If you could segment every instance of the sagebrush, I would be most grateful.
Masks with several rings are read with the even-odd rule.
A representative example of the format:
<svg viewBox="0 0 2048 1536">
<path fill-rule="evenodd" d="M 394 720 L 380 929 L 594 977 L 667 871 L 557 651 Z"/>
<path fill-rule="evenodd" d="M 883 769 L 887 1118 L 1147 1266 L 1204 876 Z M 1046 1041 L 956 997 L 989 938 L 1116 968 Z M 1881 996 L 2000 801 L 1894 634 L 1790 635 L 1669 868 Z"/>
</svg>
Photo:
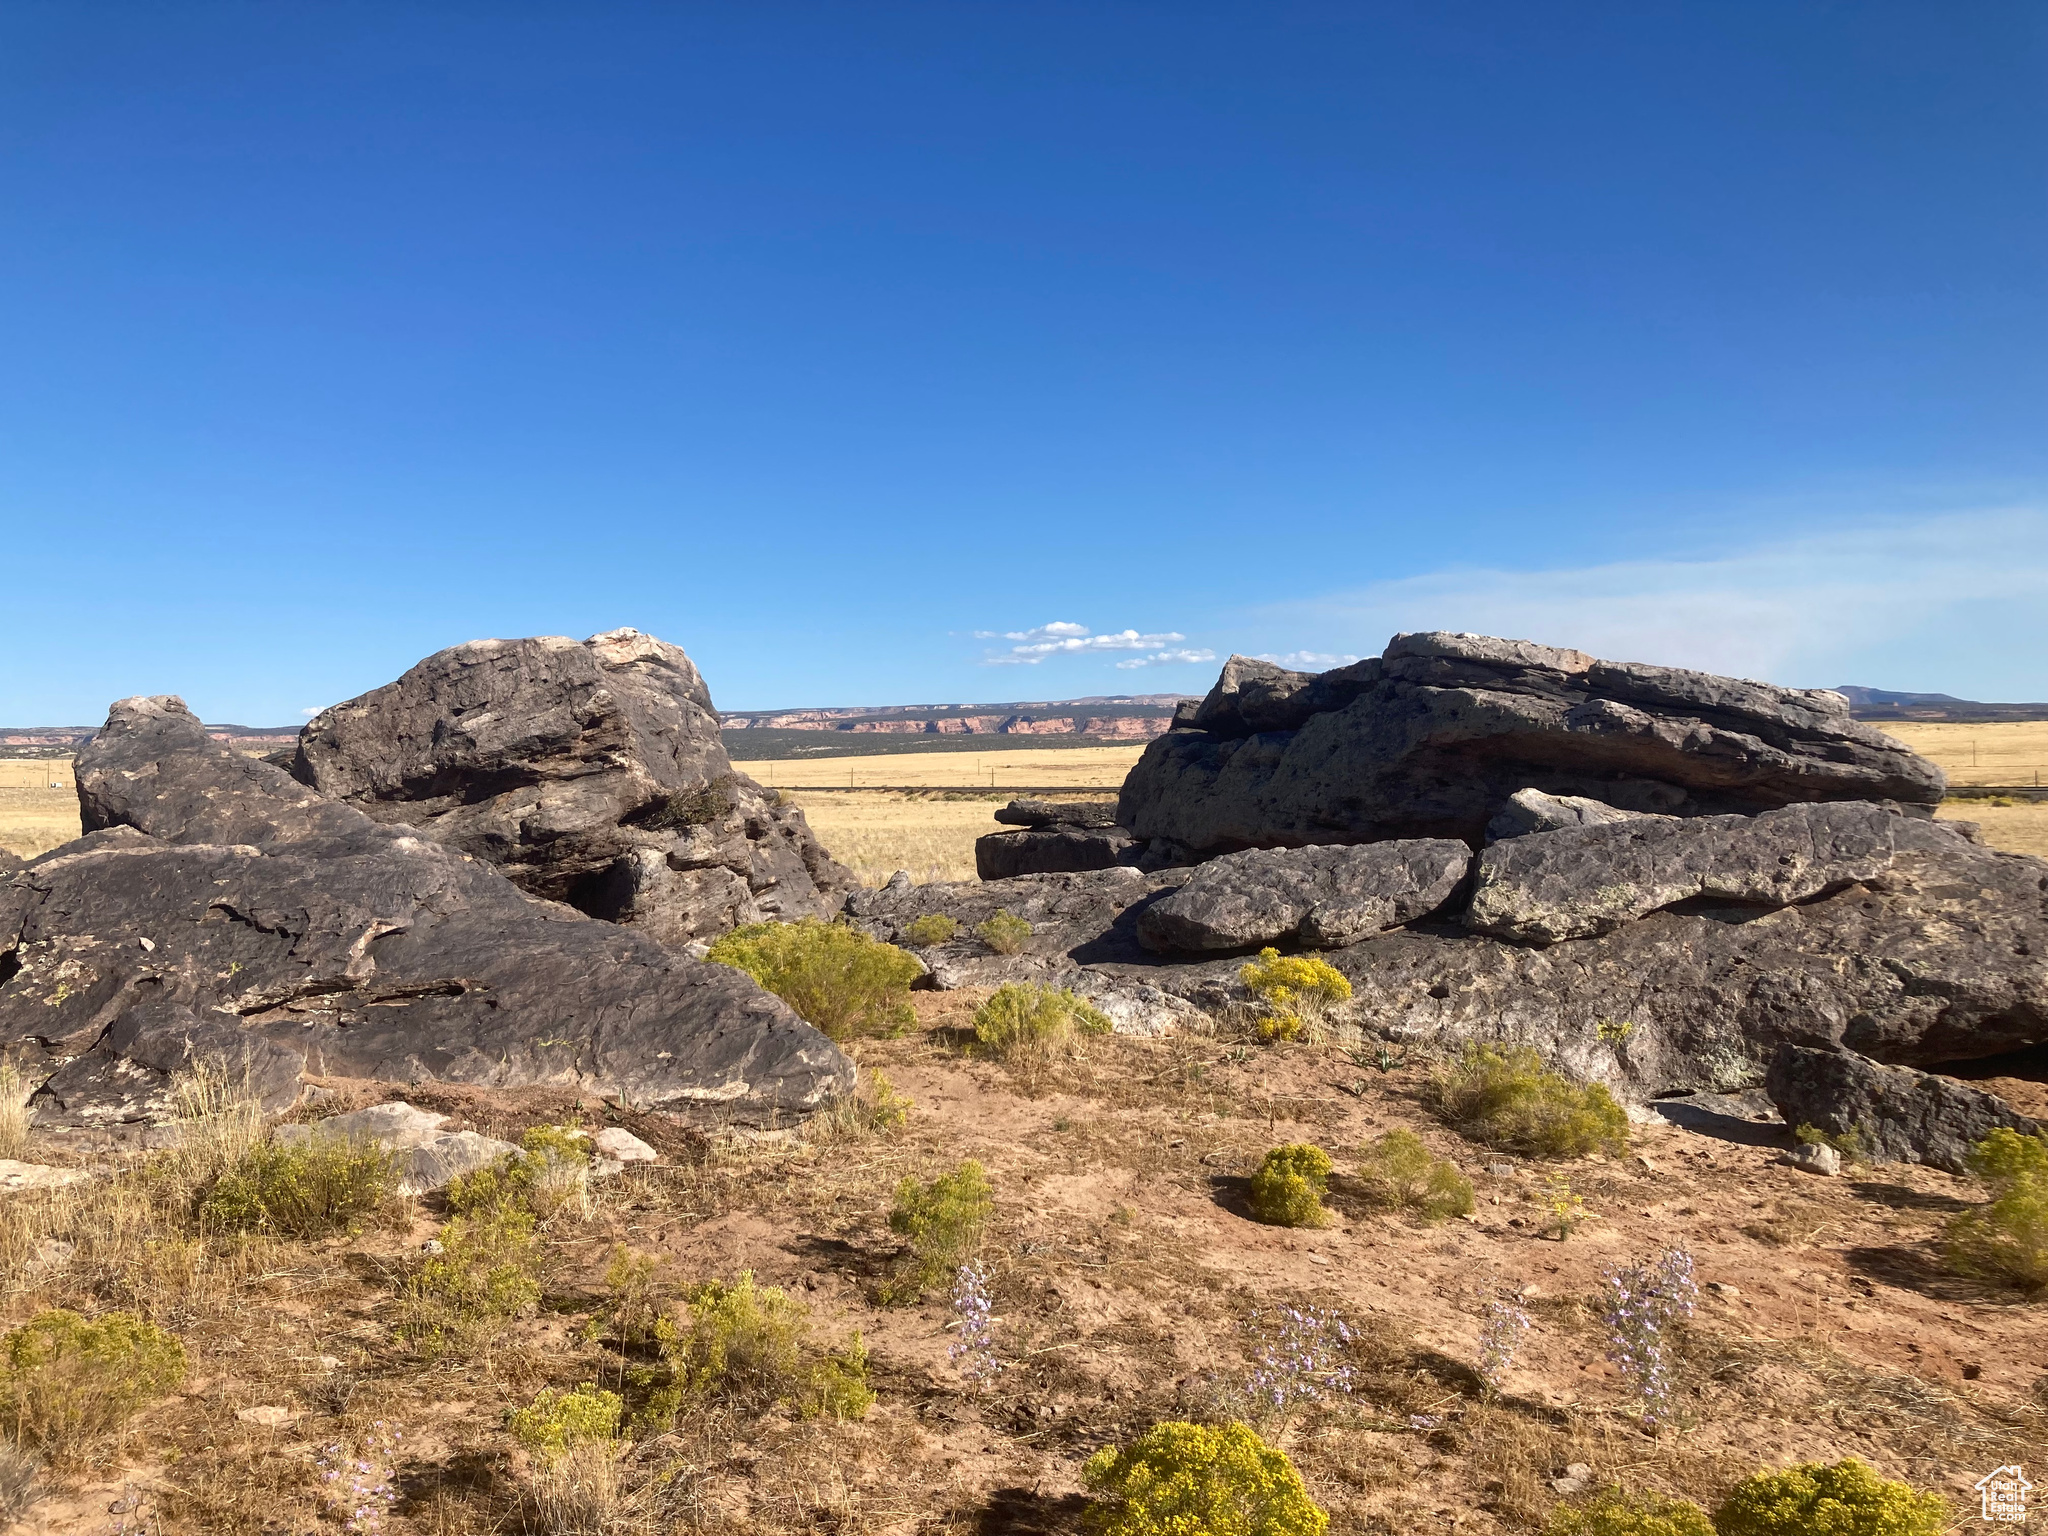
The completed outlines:
<svg viewBox="0 0 2048 1536">
<path fill-rule="evenodd" d="M 268 1143 L 253 1147 L 217 1176 L 199 1204 L 200 1219 L 213 1230 L 269 1233 L 300 1239 L 316 1238 L 338 1231 L 354 1231 L 390 1201 L 398 1183 L 394 1158 L 375 1143 L 318 1136 L 297 1144 Z"/>
<path fill-rule="evenodd" d="M 1638 1495 L 1632 1496 L 1611 1489 L 1585 1503 L 1557 1509 L 1543 1529 L 1543 1536 L 1716 1536 L 1713 1526 L 1700 1506 L 1687 1500 Z"/>
<path fill-rule="evenodd" d="M 2033 1291 L 2048 1289 L 2048 1134 L 2027 1136 L 2003 1127 L 1976 1145 L 1968 1159 L 1970 1169 L 1990 1188 L 1992 1199 L 1951 1219 L 1945 1231 L 1945 1252 L 1950 1267 L 1964 1274 Z"/>
<path fill-rule="evenodd" d="M 889 1226 L 907 1240 L 908 1252 L 903 1281 L 907 1287 L 920 1290 L 941 1284 L 976 1256 L 993 1209 L 993 1193 L 981 1163 L 968 1158 L 951 1171 L 926 1182 L 906 1176 L 897 1187 Z"/>
<path fill-rule="evenodd" d="M 1110 1034 L 1112 1025 L 1108 1017 L 1071 991 L 1033 983 L 1006 983 L 979 1006 L 972 1018 L 977 1047 L 1004 1061 L 1041 1060 L 1071 1051 L 1078 1036 Z"/>
<path fill-rule="evenodd" d="M 1500 1048 L 1468 1042 L 1459 1057 L 1435 1076 L 1430 1089 L 1432 1104 L 1447 1122 L 1468 1138 L 1506 1150 L 1543 1157 L 1574 1157 L 1600 1150 L 1619 1156 L 1627 1146 L 1627 1115 L 1603 1084 L 1578 1084 L 1546 1068 L 1538 1051 L 1526 1046 Z"/>
<path fill-rule="evenodd" d="M 924 972 L 923 964 L 905 951 L 844 923 L 808 918 L 795 923 L 761 923 L 746 925 L 716 940 L 706 958 L 745 971 L 807 1021 L 837 1040 L 863 1032 L 899 1029 L 915 1020 L 908 998 L 910 987 Z"/>
<path fill-rule="evenodd" d="M 1000 908 L 996 913 L 976 927 L 975 934 L 988 948 L 999 955 L 1012 956 L 1021 953 L 1026 942 L 1034 931 L 1031 922 Z"/>
<path fill-rule="evenodd" d="M 1849 1458 L 1834 1464 L 1807 1463 L 1776 1472 L 1760 1473 L 1740 1483 L 1715 1512 L 1713 1522 L 1718 1536 L 1940 1536 L 1950 1525 L 1949 1505 L 1940 1495 L 1918 1493 L 1907 1483 L 1882 1478 L 1858 1458 Z"/>
<path fill-rule="evenodd" d="M 1249 1182 L 1249 1205 L 1254 1216 L 1264 1223 L 1292 1227 L 1318 1227 L 1328 1224 L 1331 1216 L 1322 1203 L 1333 1165 L 1327 1153 L 1312 1144 L 1296 1143 L 1270 1149 Z"/>
<path fill-rule="evenodd" d="M 1171 1422 L 1158 1424 L 1126 1447 L 1104 1447 L 1083 1466 L 1083 1482 L 1098 1500 L 1083 1516 L 1084 1529 L 1092 1536 L 1324 1536 L 1329 1518 L 1310 1498 L 1302 1478 L 1285 1452 L 1270 1446 L 1244 1423 L 1206 1424 Z"/>
<path fill-rule="evenodd" d="M 112 1312 L 90 1319 L 66 1309 L 47 1309 L 7 1334 L 0 1348 L 0 1408 L 17 1442 L 37 1447 L 57 1462 L 73 1461 L 99 1441 L 119 1431 L 146 1404 L 171 1392 L 185 1376 L 187 1352 L 175 1336 L 129 1312 Z"/>
<path fill-rule="evenodd" d="M 1385 1133 L 1362 1153 L 1357 1177 L 1361 1191 L 1373 1204 L 1413 1214 L 1426 1221 L 1438 1221 L 1473 1212 L 1475 1199 L 1472 1184 L 1451 1162 L 1433 1155 L 1415 1133 L 1398 1129 Z"/>
</svg>

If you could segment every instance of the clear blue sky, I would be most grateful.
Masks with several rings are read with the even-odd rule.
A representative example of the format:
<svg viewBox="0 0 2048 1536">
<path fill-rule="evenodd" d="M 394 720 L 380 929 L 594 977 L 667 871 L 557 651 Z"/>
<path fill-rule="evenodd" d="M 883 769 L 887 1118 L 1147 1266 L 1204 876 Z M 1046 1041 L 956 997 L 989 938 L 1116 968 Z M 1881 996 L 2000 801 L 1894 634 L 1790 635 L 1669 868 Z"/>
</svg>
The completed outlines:
<svg viewBox="0 0 2048 1536">
<path fill-rule="evenodd" d="M 274 725 L 387 680 L 429 651 L 472 637 L 642 627 L 689 648 L 725 708 L 1204 690 L 1226 651 L 1338 657 L 1377 651 L 1395 628 L 1474 628 L 1789 681 L 2048 699 L 2048 11 L 2035 0 L 1148 4 L 116 4 L 15 0 L 0 19 L 0 723 L 84 723 L 130 692 L 183 692 L 206 717 Z"/>
</svg>

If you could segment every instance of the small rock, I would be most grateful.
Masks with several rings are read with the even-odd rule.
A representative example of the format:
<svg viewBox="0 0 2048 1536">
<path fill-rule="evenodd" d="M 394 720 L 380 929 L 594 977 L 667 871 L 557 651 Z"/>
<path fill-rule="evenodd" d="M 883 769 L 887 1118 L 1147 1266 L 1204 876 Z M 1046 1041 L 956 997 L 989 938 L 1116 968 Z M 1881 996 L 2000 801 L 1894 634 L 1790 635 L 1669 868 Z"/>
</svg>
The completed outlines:
<svg viewBox="0 0 2048 1536">
<path fill-rule="evenodd" d="M 598 1154 L 621 1163 L 646 1162 L 657 1161 L 659 1156 L 654 1148 L 622 1127 L 608 1127 L 597 1132 L 593 1140 L 594 1149 Z"/>
<path fill-rule="evenodd" d="M 1490 1176 L 1498 1178 L 1511 1178 L 1515 1173 L 1514 1165 L 1507 1163 L 1493 1163 L 1487 1165 L 1485 1171 Z"/>
<path fill-rule="evenodd" d="M 1968 1363 L 1962 1366 L 1962 1375 L 1965 1380 L 1974 1381 L 1981 1379 L 1983 1372 L 1982 1364 Z"/>
<path fill-rule="evenodd" d="M 1718 1281 L 1709 1281 L 1706 1286 L 1707 1291 L 1729 1300 L 1740 1298 L 1741 1293 L 1738 1287 Z"/>
<path fill-rule="evenodd" d="M 1830 1177 L 1839 1176 L 1842 1169 L 1842 1156 L 1836 1148 L 1820 1143 L 1801 1144 L 1784 1154 L 1783 1162 L 1807 1172 Z"/>
<path fill-rule="evenodd" d="M 0 1188 L 8 1191 L 58 1189 L 86 1181 L 92 1175 L 82 1170 L 27 1163 L 10 1159 L 0 1159 Z"/>
<path fill-rule="evenodd" d="M 295 1411 L 281 1406 L 256 1406 L 236 1411 L 236 1418 L 242 1422 L 269 1428 L 282 1428 L 294 1422 L 299 1417 Z"/>
<path fill-rule="evenodd" d="M 459 1177 L 517 1154 L 520 1149 L 513 1144 L 473 1132 L 466 1131 L 446 1134 L 407 1152 L 399 1159 L 400 1176 L 399 1194 L 414 1195 L 440 1190 Z"/>
<path fill-rule="evenodd" d="M 898 892 L 910 889 L 915 883 L 911 871 L 900 869 L 892 873 L 883 886 L 885 891 Z"/>
<path fill-rule="evenodd" d="M 1550 1485 L 1557 1494 L 1568 1496 L 1579 1494 L 1589 1486 L 1592 1478 L 1592 1468 L 1584 1463 L 1574 1463 L 1567 1466 L 1563 1474 L 1550 1480 Z"/>
<path fill-rule="evenodd" d="M 140 948 L 147 952 L 153 952 L 156 946 L 152 940 L 146 937 L 139 937 L 137 942 Z"/>
<path fill-rule="evenodd" d="M 1660 1171 L 1647 1155 L 1638 1154 L 1635 1160 L 1645 1172 L 1654 1174 Z"/>
<path fill-rule="evenodd" d="M 26 1276 L 33 1278 L 60 1269 L 69 1262 L 76 1252 L 75 1243 L 49 1236 L 41 1241 L 25 1266 Z"/>
<path fill-rule="evenodd" d="M 444 1252 L 444 1246 L 438 1238 L 429 1238 L 420 1245 L 420 1252 L 430 1255 L 437 1255 Z"/>
<path fill-rule="evenodd" d="M 421 1147 L 441 1136 L 448 1116 L 424 1110 L 399 1100 L 344 1114 L 333 1116 L 305 1125 L 279 1126 L 274 1138 L 283 1145 L 303 1145 L 316 1137 L 365 1142 L 373 1141 L 392 1152 Z"/>
<path fill-rule="evenodd" d="M 320 1369 L 331 1372 L 340 1369 L 343 1363 L 340 1358 L 325 1354 L 314 1357 L 314 1362 Z"/>
</svg>

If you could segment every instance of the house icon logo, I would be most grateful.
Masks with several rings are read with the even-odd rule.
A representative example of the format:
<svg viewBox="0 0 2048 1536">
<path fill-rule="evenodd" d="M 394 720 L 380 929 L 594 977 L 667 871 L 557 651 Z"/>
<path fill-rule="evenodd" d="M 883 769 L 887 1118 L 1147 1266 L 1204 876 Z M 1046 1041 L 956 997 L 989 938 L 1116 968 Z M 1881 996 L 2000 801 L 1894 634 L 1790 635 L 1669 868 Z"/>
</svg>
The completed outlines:
<svg viewBox="0 0 2048 1536">
<path fill-rule="evenodd" d="M 1982 1520 L 1995 1523 L 2022 1524 L 2027 1522 L 2026 1497 L 2032 1485 L 2024 1476 L 2022 1466 L 2013 1464 L 1999 1467 L 1977 1482 L 1975 1486 L 1981 1497 Z"/>
</svg>

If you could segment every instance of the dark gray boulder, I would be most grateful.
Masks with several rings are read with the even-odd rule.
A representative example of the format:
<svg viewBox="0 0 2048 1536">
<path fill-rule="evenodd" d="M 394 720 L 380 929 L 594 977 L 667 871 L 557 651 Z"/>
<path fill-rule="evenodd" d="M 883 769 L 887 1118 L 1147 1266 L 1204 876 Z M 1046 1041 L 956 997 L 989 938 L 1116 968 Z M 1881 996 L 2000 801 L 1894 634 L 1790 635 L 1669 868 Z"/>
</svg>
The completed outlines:
<svg viewBox="0 0 2048 1536">
<path fill-rule="evenodd" d="M 1601 825 L 1641 818 L 1645 813 L 1624 810 L 1584 796 L 1552 796 L 1535 789 L 1525 788 L 1512 795 L 1486 826 L 1488 842 L 1571 827 Z"/>
<path fill-rule="evenodd" d="M 993 819 L 1002 824 L 1028 828 L 1069 827 L 1079 829 L 1116 828 L 1116 801 L 1070 802 L 1024 798 L 1013 800 L 1006 806 L 993 813 Z"/>
<path fill-rule="evenodd" d="M 1939 769 L 1900 743 L 1850 718 L 1847 701 L 1833 692 L 1789 689 L 1677 669 L 1601 661 L 1583 653 L 1479 636 L 1430 633 L 1396 636 L 1382 657 L 1312 678 L 1235 657 L 1194 718 L 1200 729 L 1171 731 L 1154 740 L 1122 786 L 1118 820 L 1138 838 L 1164 840 L 1206 856 L 1248 848 L 1453 836 L 1481 847 L 1490 822 L 1519 790 L 1593 799 L 1623 810 L 1682 816 L 1750 814 L 1796 803 L 1883 799 L 1928 809 L 1938 802 L 1945 784 Z"/>
<path fill-rule="evenodd" d="M 1696 900 L 1575 942 L 1538 946 L 1432 926 L 1397 928 L 1323 955 L 1355 989 L 1344 1017 L 1384 1039 L 1453 1052 L 1465 1041 L 1530 1044 L 1570 1071 L 1609 1083 L 1634 1101 L 1671 1093 L 1743 1091 L 1757 1086 L 1779 1045 L 1842 1046 L 1883 1062 L 1929 1068 L 2048 1042 L 2048 861 L 1984 848 L 1957 825 L 1903 817 L 1894 820 L 1892 864 L 1874 879 L 1806 903 L 1776 908 Z M 1145 916 L 1142 904 L 1123 916 L 1101 944 L 1072 943 L 1099 970 L 1171 991 L 1215 1013 L 1243 999 L 1236 959 L 1170 964 L 1107 942 Z"/>
<path fill-rule="evenodd" d="M 1183 886 L 1145 909 L 1136 926 L 1141 943 L 1160 952 L 1230 950 L 1293 942 L 1317 948 L 1337 947 L 1437 912 L 1464 884 L 1472 859 L 1471 849 L 1457 840 L 1406 840 L 1368 845 L 1246 851 L 1217 858 L 1194 869 Z"/>
<path fill-rule="evenodd" d="M 1904 819 L 1876 804 L 1840 802 L 1786 807 L 1752 817 L 1638 818 L 1537 832 L 1491 844 L 1477 860 L 1475 886 L 1465 920 L 1471 928 L 1505 938 L 1545 944 L 1607 932 L 1651 913 L 1695 898 L 1779 908 L 1871 880 L 1891 867 L 1894 828 Z"/>
<path fill-rule="evenodd" d="M 2032 1135 L 2043 1128 L 1996 1096 L 1949 1078 L 1909 1068 L 1883 1065 L 1852 1051 L 1781 1045 L 1768 1068 L 1764 1087 L 1788 1126 L 1810 1126 L 1832 1137 L 1854 1136 L 1857 1151 L 1871 1161 L 1920 1163 L 1955 1173 L 1967 1173 L 1967 1158 L 1974 1145 L 1999 1128 Z"/>
<path fill-rule="evenodd" d="M 62 1062 L 36 1101 L 39 1124 L 153 1117 L 172 1073 L 199 1057 L 216 1057 L 273 1103 L 288 1101 L 298 1072 L 400 1081 L 444 1080 L 489 1086 L 568 1085 L 704 1120 L 754 1125 L 792 1120 L 852 1086 L 852 1066 L 833 1045 L 738 971 L 689 961 L 643 935 L 525 895 L 486 862 L 323 797 L 278 769 L 214 743 L 179 699 L 123 700 L 76 764 L 86 836 L 32 862 L 0 888 L 0 1047 Z"/>
<path fill-rule="evenodd" d="M 1139 908 L 1175 882 L 1125 865 L 1091 871 L 1041 874 L 991 881 L 893 885 L 853 892 L 844 906 L 847 919 L 876 938 L 907 945 L 909 926 L 922 916 L 941 915 L 952 918 L 960 930 L 954 942 L 914 948 L 930 969 L 932 984 L 942 989 L 1040 980 L 1109 958 L 1140 959 L 1147 955 L 1135 937 L 1134 925 Z M 1015 955 L 999 954 L 974 934 L 976 928 L 1000 911 L 1024 920 L 1033 928 Z"/>
<path fill-rule="evenodd" d="M 1135 863 L 1143 847 L 1115 822 L 1116 802 L 1060 802 L 1019 798 L 994 814 L 996 820 L 1025 830 L 984 835 L 976 843 L 977 875 L 984 881 L 1039 874 L 1082 872 Z"/>
<path fill-rule="evenodd" d="M 754 920 L 828 914 L 856 882 L 812 836 L 802 813 L 733 768 L 725 751 L 708 689 L 682 649 L 624 628 L 579 642 L 560 637 L 475 641 L 431 655 L 393 683 L 322 712 L 304 728 L 291 770 L 298 780 L 384 824 L 406 823 L 442 843 L 501 868 L 522 889 L 679 945 Z"/>
</svg>

